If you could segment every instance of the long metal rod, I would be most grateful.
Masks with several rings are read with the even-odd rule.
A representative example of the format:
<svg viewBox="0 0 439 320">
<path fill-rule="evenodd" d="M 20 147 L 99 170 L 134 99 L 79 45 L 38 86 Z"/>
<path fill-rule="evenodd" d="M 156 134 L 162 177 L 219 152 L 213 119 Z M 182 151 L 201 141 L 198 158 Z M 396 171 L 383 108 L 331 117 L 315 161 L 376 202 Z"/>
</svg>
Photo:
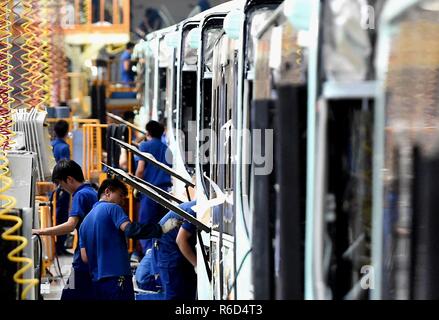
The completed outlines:
<svg viewBox="0 0 439 320">
<path fill-rule="evenodd" d="M 121 169 L 117 169 L 102 163 L 107 168 L 122 180 L 134 188 L 146 194 L 149 198 L 158 203 L 167 209 L 174 212 L 197 227 L 199 229 L 208 233 L 212 230 L 206 225 L 189 214 L 159 194 L 153 189 L 149 187 L 145 184 L 139 182 L 127 173 Z"/>
<path fill-rule="evenodd" d="M 142 152 L 140 150 L 133 146 L 125 142 L 112 137 L 110 138 L 127 150 L 131 151 L 143 159 L 165 171 L 172 176 L 185 183 L 187 185 L 185 186 L 195 187 L 195 185 L 190 181 L 182 176 L 172 169 L 170 168 L 166 165 L 156 160 L 152 155 L 148 153 Z"/>
<path fill-rule="evenodd" d="M 307 153 L 307 176 L 306 209 L 306 237 L 305 241 L 306 245 L 305 250 L 305 300 L 314 300 L 316 295 L 314 288 L 314 284 L 315 278 L 313 270 L 314 261 L 313 257 L 315 240 L 314 239 L 314 207 L 315 203 L 314 194 L 315 190 L 316 148 L 316 105 L 318 98 L 318 59 L 319 55 L 318 48 L 320 17 L 320 0 L 312 0 L 313 7 L 310 34 L 312 38 L 310 42 L 309 52 L 309 72 L 308 87 L 307 128 L 308 132 Z"/>
<path fill-rule="evenodd" d="M 145 135 L 148 133 L 144 130 L 125 120 L 119 116 L 115 115 L 111 113 L 107 112 L 106 115 L 112 119 L 117 121 L 125 125 L 126 125 L 134 130 L 135 130 Z"/>
<path fill-rule="evenodd" d="M 256 39 L 261 39 L 261 38 L 270 27 L 274 25 L 277 25 L 277 21 L 283 14 L 284 7 L 284 3 L 282 3 L 276 8 L 272 14 L 258 30 L 256 34 Z"/>
<path fill-rule="evenodd" d="M 131 174 L 130 173 L 130 177 L 134 180 L 138 182 L 146 185 L 158 193 L 162 196 L 168 199 L 176 202 L 179 204 L 185 203 L 184 202 L 184 201 L 180 199 L 160 188 L 154 185 L 135 176 Z"/>
<path fill-rule="evenodd" d="M 186 184 L 185 188 L 187 196 L 189 201 L 191 201 L 191 198 L 189 190 L 187 185 Z"/>
<path fill-rule="evenodd" d="M 320 112 L 317 123 L 317 131 L 315 171 L 315 179 L 314 212 L 314 224 L 313 237 L 314 243 L 313 250 L 313 259 L 314 299 L 320 300 L 324 300 L 328 297 L 325 296 L 326 291 L 325 270 L 323 269 L 324 263 L 324 249 L 325 245 L 324 240 L 324 235 L 326 231 L 325 221 L 324 217 L 325 213 L 326 193 L 326 179 L 327 175 L 326 156 L 327 148 L 326 137 L 328 117 L 328 108 L 326 101 L 322 101 L 319 108 Z"/>
<path fill-rule="evenodd" d="M 208 277 L 208 278 L 211 283 L 212 279 L 212 273 L 211 269 L 209 265 L 209 257 L 206 251 L 202 238 L 201 232 L 199 230 L 197 233 L 198 239 L 200 246 L 201 251 L 203 256 L 203 259 Z"/>
</svg>

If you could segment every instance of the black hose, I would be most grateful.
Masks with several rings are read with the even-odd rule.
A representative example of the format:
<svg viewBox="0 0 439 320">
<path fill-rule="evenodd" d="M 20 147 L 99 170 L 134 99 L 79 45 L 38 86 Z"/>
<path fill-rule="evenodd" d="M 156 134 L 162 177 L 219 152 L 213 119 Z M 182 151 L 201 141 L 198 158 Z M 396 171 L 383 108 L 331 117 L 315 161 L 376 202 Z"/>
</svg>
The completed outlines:
<svg viewBox="0 0 439 320">
<path fill-rule="evenodd" d="M 62 271 L 60 267 L 59 259 L 57 254 L 55 254 L 55 258 L 56 260 L 59 273 L 58 275 L 61 279 L 64 286 L 66 285 L 66 284 L 63 277 Z"/>
<path fill-rule="evenodd" d="M 38 280 L 39 280 L 38 284 L 38 288 L 37 299 L 39 300 L 43 300 L 41 293 L 41 285 L 42 277 L 43 259 L 42 240 L 40 236 L 41 235 L 35 234 L 36 238 L 37 236 L 38 241 L 39 263 L 39 271 Z"/>
<path fill-rule="evenodd" d="M 236 281 L 240 273 L 245 261 L 252 251 L 252 249 L 249 249 L 242 259 L 239 267 L 237 271 L 234 279 L 231 286 L 227 288 L 227 293 L 226 297 L 228 297 L 231 292 L 231 291 L 234 287 L 236 291 Z"/>
</svg>

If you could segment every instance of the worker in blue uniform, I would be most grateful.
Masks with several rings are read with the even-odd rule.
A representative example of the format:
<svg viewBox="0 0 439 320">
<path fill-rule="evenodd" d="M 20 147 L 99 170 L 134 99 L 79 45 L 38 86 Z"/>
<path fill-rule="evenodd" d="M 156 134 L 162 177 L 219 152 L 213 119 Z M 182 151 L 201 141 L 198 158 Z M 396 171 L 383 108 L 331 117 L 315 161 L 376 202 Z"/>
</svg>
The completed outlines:
<svg viewBox="0 0 439 320">
<path fill-rule="evenodd" d="M 122 208 L 124 204 L 128 191 L 124 183 L 116 179 L 107 179 L 101 185 L 98 191 L 100 201 L 94 205 L 93 209 L 84 220 L 80 230 L 80 238 L 81 256 L 84 262 L 88 263 L 92 277 L 95 296 L 97 300 L 134 300 L 134 292 L 126 239 L 127 237 L 135 239 L 157 237 L 179 226 L 178 219 L 169 220 L 168 224 L 142 224 L 135 222 L 130 222 L 129 218 Z"/>
<path fill-rule="evenodd" d="M 52 181 L 60 186 L 72 195 L 72 203 L 67 222 L 56 226 L 37 230 L 33 230 L 33 234 L 56 236 L 69 234 L 76 229 L 79 231 L 81 223 L 93 206 L 98 200 L 97 193 L 91 184 L 85 182 L 82 170 L 78 164 L 72 160 L 61 160 L 55 165 L 52 175 Z M 81 260 L 79 246 L 75 249 L 72 267 L 72 271 L 69 279 L 62 293 L 61 300 L 88 300 L 93 299 L 92 290 L 92 284 L 87 265 Z"/>
<path fill-rule="evenodd" d="M 138 287 L 143 290 L 147 291 L 158 292 L 161 288 L 161 283 L 159 277 L 158 269 L 155 267 L 156 265 L 154 262 L 155 257 L 154 256 L 154 252 L 152 249 L 148 249 L 136 269 L 135 276 L 136 282 Z"/>
<path fill-rule="evenodd" d="M 55 139 L 51 143 L 53 150 L 54 155 L 56 162 L 58 162 L 63 159 L 70 160 L 70 151 L 68 143 L 65 140 L 68 134 L 69 124 L 64 120 L 60 120 L 55 123 L 54 129 Z"/>
<path fill-rule="evenodd" d="M 131 42 L 126 43 L 126 47 L 125 51 L 121 54 L 120 59 L 120 68 L 121 82 L 129 86 L 134 86 L 135 74 L 135 73 L 132 69 L 132 62 L 131 60 L 135 44 Z"/>
<path fill-rule="evenodd" d="M 68 134 L 69 129 L 69 125 L 67 121 L 63 120 L 60 120 L 55 123 L 54 127 L 55 139 L 51 143 L 55 160 L 58 162 L 63 159 L 70 160 L 70 149 L 68 144 L 65 140 Z M 66 191 L 59 187 L 51 194 L 51 199 L 53 202 L 53 197 L 56 197 L 56 224 L 59 225 L 67 222 L 69 214 L 70 198 L 70 194 Z M 71 255 L 65 248 L 66 235 L 59 235 L 56 240 L 56 253 L 58 256 L 63 255 Z"/>
<path fill-rule="evenodd" d="M 139 147 L 140 151 L 147 153 L 152 154 L 156 160 L 170 167 L 171 167 L 172 159 L 171 154 L 167 146 L 160 141 L 164 131 L 164 126 L 155 121 L 149 121 L 146 126 L 147 136 L 146 134 L 147 141 L 142 142 Z M 142 159 L 139 159 L 135 175 L 140 178 L 168 192 L 172 185 L 171 179 L 170 175 L 161 169 L 149 163 Z M 141 223 L 158 223 L 162 217 L 166 214 L 167 210 L 163 207 L 142 193 L 140 196 L 139 221 Z M 152 240 L 142 240 L 141 242 L 143 253 L 144 254 L 148 248 L 152 248 Z"/>
<path fill-rule="evenodd" d="M 158 251 L 157 258 L 157 264 L 163 291 L 166 300 L 196 300 L 197 283 L 196 268 L 197 262 L 195 246 L 196 244 L 196 227 L 187 221 L 184 221 L 182 225 L 179 229 L 174 229 L 157 240 L 157 245 L 153 248 Z M 196 203 L 196 201 L 189 201 L 178 206 L 192 216 L 196 217 L 195 212 L 191 209 Z M 170 211 L 159 221 L 160 225 L 164 224 L 170 219 L 178 219 L 183 222 L 183 219 L 174 212 Z"/>
</svg>

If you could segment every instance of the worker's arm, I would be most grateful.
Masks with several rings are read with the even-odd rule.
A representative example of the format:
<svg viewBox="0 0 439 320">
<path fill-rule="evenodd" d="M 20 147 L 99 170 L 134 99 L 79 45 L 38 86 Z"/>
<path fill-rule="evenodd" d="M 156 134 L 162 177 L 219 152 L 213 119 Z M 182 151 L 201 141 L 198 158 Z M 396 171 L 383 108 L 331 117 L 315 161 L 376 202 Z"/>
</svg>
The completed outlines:
<svg viewBox="0 0 439 320">
<path fill-rule="evenodd" d="M 187 259 L 195 268 L 197 264 L 197 260 L 196 255 L 191 246 L 189 242 L 189 240 L 192 235 L 190 232 L 183 228 L 180 228 L 176 240 L 176 242 L 181 252 L 186 259 Z"/>
<path fill-rule="evenodd" d="M 131 143 L 138 148 L 139 148 L 140 143 L 144 141 L 145 141 L 146 137 L 144 134 L 136 134 L 136 138 L 134 143 Z"/>
<path fill-rule="evenodd" d="M 131 61 L 127 59 L 123 61 L 124 70 L 126 71 L 130 71 L 131 67 Z"/>
<path fill-rule="evenodd" d="M 56 226 L 42 229 L 34 229 L 32 230 L 33 234 L 43 235 L 56 236 L 64 235 L 68 234 L 74 230 L 79 221 L 79 217 L 74 216 L 76 217 L 69 217 L 67 222 L 64 223 Z"/>
<path fill-rule="evenodd" d="M 60 151 L 59 158 L 61 159 L 65 159 L 70 160 L 70 150 L 68 146 L 66 144 Z"/>
<path fill-rule="evenodd" d="M 137 222 L 133 222 L 127 221 L 120 226 L 120 230 L 124 232 L 127 238 L 131 238 L 136 240 L 138 239 L 142 239 L 157 238 L 162 236 L 162 230 L 159 224 L 142 224 Z"/>
<path fill-rule="evenodd" d="M 119 167 L 124 170 L 126 170 L 128 169 L 128 165 L 127 152 L 126 150 L 122 148 L 119 160 Z"/>
<path fill-rule="evenodd" d="M 138 27 L 136 27 L 135 32 L 142 38 L 144 38 L 146 35 L 146 33 Z"/>
<path fill-rule="evenodd" d="M 143 179 L 143 176 L 145 168 L 145 160 L 140 160 L 139 159 L 138 164 L 136 171 L 135 176 L 141 179 Z"/>
<path fill-rule="evenodd" d="M 81 248 L 80 251 L 81 254 L 81 258 L 84 263 L 88 263 L 88 259 L 87 255 L 86 250 L 85 248 Z"/>
<path fill-rule="evenodd" d="M 181 225 L 180 221 L 176 219 L 169 219 L 161 226 L 158 224 L 146 224 L 134 222 L 127 221 L 120 225 L 120 230 L 124 232 L 127 238 L 137 239 L 141 239 L 158 238 L 162 236 L 162 234 L 166 233 L 177 227 Z"/>
</svg>

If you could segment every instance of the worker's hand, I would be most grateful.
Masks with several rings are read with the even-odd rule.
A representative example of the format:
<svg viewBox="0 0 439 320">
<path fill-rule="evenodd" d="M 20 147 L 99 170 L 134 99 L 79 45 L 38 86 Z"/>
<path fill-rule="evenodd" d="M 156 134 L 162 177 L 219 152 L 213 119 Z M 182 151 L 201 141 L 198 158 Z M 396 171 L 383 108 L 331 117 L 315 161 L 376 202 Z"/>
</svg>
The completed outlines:
<svg viewBox="0 0 439 320">
<path fill-rule="evenodd" d="M 42 230 L 40 229 L 32 229 L 32 234 L 39 235 L 43 235 L 42 232 Z"/>
<path fill-rule="evenodd" d="M 172 219 L 169 219 L 164 223 L 162 227 L 162 231 L 164 234 L 167 233 L 175 228 L 179 227 L 182 225 L 182 221 L 179 220 L 174 218 L 170 218 Z"/>
<path fill-rule="evenodd" d="M 134 188 L 133 195 L 135 199 L 140 199 L 141 192 L 139 190 L 135 189 Z"/>
</svg>

